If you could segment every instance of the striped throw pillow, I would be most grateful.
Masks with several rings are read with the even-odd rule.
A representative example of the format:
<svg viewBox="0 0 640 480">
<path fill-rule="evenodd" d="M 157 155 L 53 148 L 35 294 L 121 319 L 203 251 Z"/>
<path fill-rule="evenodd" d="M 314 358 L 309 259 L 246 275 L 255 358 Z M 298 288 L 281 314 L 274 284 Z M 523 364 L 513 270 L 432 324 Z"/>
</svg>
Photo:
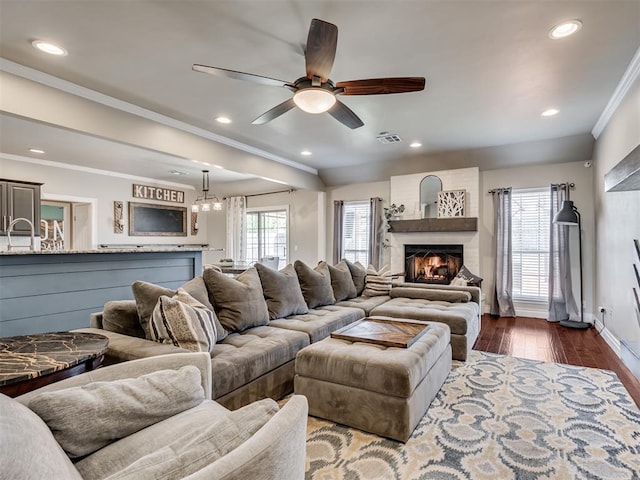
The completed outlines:
<svg viewBox="0 0 640 480">
<path fill-rule="evenodd" d="M 378 272 L 371 264 L 367 269 L 365 288 L 363 292 L 363 296 L 368 296 L 368 297 L 388 295 L 390 294 L 392 283 L 391 271 L 389 265 L 385 265 Z"/>
<path fill-rule="evenodd" d="M 211 352 L 216 342 L 216 330 L 215 313 L 196 300 L 183 289 L 179 288 L 176 294 L 172 297 L 164 295 L 160 296 L 152 314 L 150 325 L 150 331 L 151 339 L 157 342 L 167 344 L 197 352 Z"/>
</svg>

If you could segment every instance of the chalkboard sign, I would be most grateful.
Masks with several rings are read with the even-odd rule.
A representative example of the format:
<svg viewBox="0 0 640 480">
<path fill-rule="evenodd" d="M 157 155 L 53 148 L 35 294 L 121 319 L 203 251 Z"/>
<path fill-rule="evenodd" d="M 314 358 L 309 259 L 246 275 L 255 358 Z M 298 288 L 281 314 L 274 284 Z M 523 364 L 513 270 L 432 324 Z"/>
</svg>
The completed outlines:
<svg viewBox="0 0 640 480">
<path fill-rule="evenodd" d="M 139 203 L 129 202 L 129 235 L 134 236 L 187 236 L 187 208 L 153 204 Z"/>
</svg>

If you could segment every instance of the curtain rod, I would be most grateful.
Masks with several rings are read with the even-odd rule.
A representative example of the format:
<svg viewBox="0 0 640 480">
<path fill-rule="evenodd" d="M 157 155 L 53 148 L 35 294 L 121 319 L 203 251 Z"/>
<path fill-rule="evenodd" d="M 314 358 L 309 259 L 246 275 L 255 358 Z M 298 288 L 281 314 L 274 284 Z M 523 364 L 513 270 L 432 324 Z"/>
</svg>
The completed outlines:
<svg viewBox="0 0 640 480">
<path fill-rule="evenodd" d="M 259 193 L 255 194 L 243 195 L 241 196 L 247 197 L 251 197 L 267 195 L 281 193 L 292 193 L 296 191 L 296 189 L 287 189 L 289 190 L 284 190 L 269 192 Z M 231 198 L 226 196 L 222 198 L 225 200 L 229 198 Z"/>
<path fill-rule="evenodd" d="M 567 187 L 571 190 L 575 190 L 575 183 L 564 182 L 566 183 L 555 184 L 551 184 L 551 188 L 559 188 L 566 189 Z M 499 187 L 501 188 L 496 188 L 488 191 L 489 194 L 492 194 L 511 190 L 511 187 Z"/>
<path fill-rule="evenodd" d="M 504 192 L 511 191 L 512 187 L 500 187 L 488 191 L 489 194 L 498 193 Z"/>
</svg>

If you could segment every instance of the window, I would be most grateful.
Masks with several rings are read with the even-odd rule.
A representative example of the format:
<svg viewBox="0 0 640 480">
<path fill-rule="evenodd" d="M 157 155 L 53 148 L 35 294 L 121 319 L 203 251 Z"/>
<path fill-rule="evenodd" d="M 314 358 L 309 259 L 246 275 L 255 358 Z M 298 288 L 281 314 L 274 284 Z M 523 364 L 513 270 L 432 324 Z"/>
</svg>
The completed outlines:
<svg viewBox="0 0 640 480">
<path fill-rule="evenodd" d="M 370 225 L 370 202 L 368 201 L 356 201 L 344 202 L 343 206 L 342 243 L 342 257 L 347 259 L 352 262 L 358 261 L 365 266 L 369 265 Z"/>
<path fill-rule="evenodd" d="M 282 268 L 287 265 L 288 239 L 288 214 L 287 209 L 278 209 L 276 210 L 249 210 L 246 215 L 247 219 L 247 240 L 246 259 L 247 263 L 257 262 L 262 258 L 268 256 L 275 256 L 279 257 L 279 264 L 278 268 Z"/>
<path fill-rule="evenodd" d="M 548 302 L 548 279 L 550 224 L 550 193 L 548 188 L 531 189 L 513 190 L 512 195 L 512 246 L 513 292 L 514 300 L 537 302 Z"/>
</svg>

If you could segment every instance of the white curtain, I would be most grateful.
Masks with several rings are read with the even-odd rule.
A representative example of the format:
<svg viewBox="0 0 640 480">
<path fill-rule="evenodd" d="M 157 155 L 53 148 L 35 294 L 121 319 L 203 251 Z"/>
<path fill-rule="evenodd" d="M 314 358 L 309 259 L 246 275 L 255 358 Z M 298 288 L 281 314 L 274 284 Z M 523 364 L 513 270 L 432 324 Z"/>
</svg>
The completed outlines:
<svg viewBox="0 0 640 480">
<path fill-rule="evenodd" d="M 512 209 L 511 194 L 512 188 L 498 188 L 493 191 L 494 217 L 495 267 L 494 267 L 495 287 L 493 291 L 490 306 L 490 314 L 502 317 L 516 317 L 512 296 L 512 220 L 511 215 Z"/>
<path fill-rule="evenodd" d="M 566 188 L 562 185 L 551 185 L 550 223 L 549 294 L 549 310 L 547 319 L 552 322 L 557 322 L 568 319 L 580 322 L 580 317 L 572 288 L 569 241 L 569 230 L 570 226 L 553 223 L 553 218 L 562 207 L 564 201 L 568 199 Z"/>
<path fill-rule="evenodd" d="M 236 261 L 244 262 L 246 259 L 246 199 L 244 196 L 228 197 L 226 201 L 227 217 L 227 239 L 225 257 L 230 258 Z"/>
</svg>

